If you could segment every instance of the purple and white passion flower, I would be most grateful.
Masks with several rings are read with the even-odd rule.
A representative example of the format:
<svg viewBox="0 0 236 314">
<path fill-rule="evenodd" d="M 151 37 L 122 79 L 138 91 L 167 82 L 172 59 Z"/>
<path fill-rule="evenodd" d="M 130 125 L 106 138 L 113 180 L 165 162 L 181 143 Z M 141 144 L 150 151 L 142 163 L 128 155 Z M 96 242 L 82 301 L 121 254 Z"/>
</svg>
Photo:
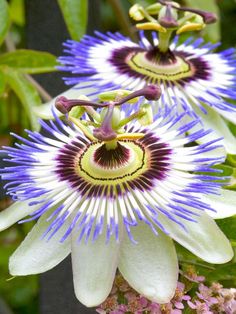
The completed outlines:
<svg viewBox="0 0 236 314">
<path fill-rule="evenodd" d="M 235 78 L 236 66 L 235 49 L 231 48 L 222 52 L 213 52 L 220 44 L 205 43 L 202 38 L 195 39 L 191 36 L 184 42 L 180 44 L 178 35 L 188 31 L 196 31 L 215 21 L 216 17 L 212 13 L 181 7 L 174 1 L 158 1 L 160 2 L 145 8 L 140 5 L 134 5 L 130 11 L 130 15 L 139 22 L 136 26 L 141 30 L 139 45 L 118 33 L 113 34 L 109 32 L 105 34 L 95 32 L 95 37 L 85 35 L 80 42 L 69 40 L 64 44 L 66 56 L 59 57 L 60 69 L 72 73 L 73 76 L 64 78 L 67 85 L 75 85 L 77 92 L 81 89 L 93 86 L 92 94 L 97 91 L 120 88 L 134 90 L 142 88 L 148 84 L 159 84 L 162 90 L 162 97 L 154 106 L 178 105 L 178 112 L 188 112 L 190 118 L 194 116 L 200 117 L 204 127 L 214 129 L 211 138 L 224 137 L 224 145 L 228 153 L 236 155 L 236 140 L 230 131 L 224 118 L 236 124 L 236 106 L 229 101 L 236 100 L 236 82 Z M 151 31 L 150 37 L 146 38 L 144 31 Z M 139 23 L 145 18 L 147 22 Z"/>
<path fill-rule="evenodd" d="M 184 123 L 184 114 L 176 117 L 169 108 L 159 110 L 151 123 L 142 126 L 140 112 L 122 118 L 121 106 L 125 102 L 143 94 L 149 99 L 155 99 L 159 97 L 157 88 L 152 86 L 136 92 L 118 100 L 105 103 L 97 103 L 86 100 L 69 100 L 60 97 L 55 104 L 62 113 L 68 112 L 67 116 L 70 120 L 62 121 L 55 114 L 55 121 L 40 122 L 47 135 L 29 131 L 27 139 L 14 135 L 23 143 L 3 149 L 9 156 L 8 160 L 12 165 L 1 170 L 1 177 L 6 183 L 7 192 L 16 202 L 7 209 L 0 213 L 0 230 L 6 229 L 17 221 L 23 222 L 38 219 L 36 224 L 19 247 L 10 258 L 10 272 L 13 276 L 34 274 L 47 271 L 62 261 L 67 255 L 71 253 L 75 293 L 78 299 L 87 306 L 95 306 L 104 301 L 110 292 L 117 267 L 125 278 L 134 289 L 151 300 L 161 303 L 167 303 L 174 296 L 178 275 L 178 263 L 173 239 L 204 260 L 211 263 L 225 263 L 233 257 L 233 251 L 228 240 L 211 217 L 211 215 L 223 217 L 235 213 L 234 205 L 226 199 L 224 210 L 221 206 L 221 180 L 213 166 L 224 161 L 225 156 L 223 147 L 215 140 L 199 145 L 189 145 L 198 139 L 203 138 L 211 131 L 200 129 L 185 137 L 187 131 L 199 124 L 199 120 Z"/>
</svg>

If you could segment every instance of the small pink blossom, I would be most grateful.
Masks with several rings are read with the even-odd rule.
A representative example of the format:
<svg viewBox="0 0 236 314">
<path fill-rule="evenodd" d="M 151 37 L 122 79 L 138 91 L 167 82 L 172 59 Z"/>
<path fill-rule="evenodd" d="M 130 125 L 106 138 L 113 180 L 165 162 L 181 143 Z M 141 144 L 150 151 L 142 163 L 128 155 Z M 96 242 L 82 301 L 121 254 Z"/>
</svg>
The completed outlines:
<svg viewBox="0 0 236 314">
<path fill-rule="evenodd" d="M 187 269 L 183 272 L 181 272 L 182 275 L 190 281 L 193 282 L 200 283 L 205 281 L 205 277 L 203 276 L 198 276 L 197 272 L 196 271 L 195 267 L 188 265 Z"/>
<path fill-rule="evenodd" d="M 197 314 L 214 314 L 214 312 L 210 311 L 210 310 L 209 306 L 205 303 L 198 301 L 200 300 L 195 300 L 195 302 L 194 303 L 190 301 L 188 301 L 188 304 L 191 309 L 195 309 Z"/>
<path fill-rule="evenodd" d="M 199 299 L 204 300 L 210 307 L 210 305 L 218 303 L 217 298 L 212 296 L 212 290 L 208 287 L 201 283 L 200 285 L 199 283 L 199 292 L 196 292 L 196 293 L 199 298 Z"/>
</svg>

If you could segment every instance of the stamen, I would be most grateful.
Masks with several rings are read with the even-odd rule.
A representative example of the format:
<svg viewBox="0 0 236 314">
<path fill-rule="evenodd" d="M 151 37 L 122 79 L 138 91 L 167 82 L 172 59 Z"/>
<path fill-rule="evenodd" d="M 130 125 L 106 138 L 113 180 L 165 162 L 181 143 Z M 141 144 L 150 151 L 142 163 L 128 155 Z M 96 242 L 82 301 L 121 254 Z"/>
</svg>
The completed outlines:
<svg viewBox="0 0 236 314">
<path fill-rule="evenodd" d="M 63 96 L 61 96 L 56 99 L 55 104 L 56 108 L 62 113 L 65 114 L 69 112 L 73 107 L 79 106 L 83 106 L 85 107 L 90 106 L 98 108 L 102 108 L 110 106 L 109 105 L 109 103 L 99 103 L 86 100 L 78 99 L 68 99 Z M 149 85 L 123 98 L 118 101 L 114 101 L 113 104 L 115 106 L 119 106 L 128 101 L 135 98 L 140 96 L 144 96 L 147 100 L 157 100 L 160 98 L 161 94 L 161 89 L 156 85 Z"/>
<path fill-rule="evenodd" d="M 145 23 L 140 23 L 136 24 L 136 28 L 140 30 L 154 30 L 156 31 L 165 33 L 166 31 L 167 30 L 158 23 L 156 22 L 147 22 Z"/>
<path fill-rule="evenodd" d="M 91 106 L 103 108 L 103 107 L 107 107 L 107 111 L 105 117 L 101 123 L 99 128 L 98 127 L 93 130 L 93 135 L 89 130 L 87 121 L 83 121 L 73 117 L 72 115 L 69 115 L 69 119 L 76 125 L 80 128 L 83 133 L 91 140 L 94 141 L 99 140 L 105 142 L 108 149 L 115 149 L 117 145 L 117 132 L 113 128 L 117 128 L 112 125 L 112 121 L 114 114 L 114 110 L 115 106 L 119 106 L 127 102 L 140 96 L 144 96 L 148 100 L 156 100 L 160 98 L 161 94 L 161 89 L 156 85 L 149 85 L 141 89 L 130 94 L 118 100 L 102 103 L 90 102 L 89 100 L 79 99 L 74 99 L 70 100 L 65 97 L 61 97 L 57 98 L 56 103 L 56 107 L 59 111 L 63 113 L 67 113 L 73 108 L 77 106 L 81 106 L 85 108 Z M 98 120 L 100 123 L 100 116 Z M 119 125 L 119 120 L 117 125 Z M 85 126 L 84 122 L 87 124 Z M 135 118 L 136 116 L 132 117 Z"/>
<path fill-rule="evenodd" d="M 184 7 L 180 7 L 176 5 L 176 7 L 172 2 L 172 7 L 179 11 L 190 12 L 199 15 L 203 18 L 205 24 L 209 24 L 214 23 L 217 21 L 217 16 L 213 13 L 205 11 L 192 8 Z M 165 6 L 167 6 L 171 3 L 170 2 L 162 0 L 159 0 L 159 3 Z"/>
<path fill-rule="evenodd" d="M 69 120 L 75 124 L 83 133 L 84 135 L 92 141 L 96 141 L 96 139 L 91 133 L 88 128 L 84 125 L 83 124 L 80 120 L 73 117 L 69 116 Z"/>
<path fill-rule="evenodd" d="M 217 20 L 217 16 L 213 13 L 201 10 L 191 8 L 183 7 L 177 8 L 177 7 L 175 8 L 179 10 L 180 11 L 185 11 L 189 12 L 194 13 L 201 16 L 202 17 L 205 24 L 211 24 L 216 22 Z"/>
</svg>

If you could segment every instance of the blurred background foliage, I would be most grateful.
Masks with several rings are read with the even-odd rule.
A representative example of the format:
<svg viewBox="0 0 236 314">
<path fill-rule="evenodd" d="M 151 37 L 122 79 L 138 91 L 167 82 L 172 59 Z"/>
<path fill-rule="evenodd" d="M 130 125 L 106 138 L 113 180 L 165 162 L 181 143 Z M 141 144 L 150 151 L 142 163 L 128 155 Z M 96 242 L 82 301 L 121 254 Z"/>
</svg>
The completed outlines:
<svg viewBox="0 0 236 314">
<path fill-rule="evenodd" d="M 50 100 L 50 96 L 37 82 L 32 75 L 53 72 L 57 63 L 55 56 L 47 52 L 37 51 L 26 49 L 26 27 L 25 0 L 0 0 L 0 146 L 13 144 L 9 132 L 15 132 L 23 135 L 23 129 L 28 128 L 38 131 L 39 125 L 33 111 L 34 107 Z M 32 226 L 31 223 L 17 225 L 0 234 L 0 314 L 38 314 L 38 277 L 34 276 L 14 278 L 10 278 L 8 271 L 8 258 L 25 236 Z M 223 43 L 221 48 L 235 47 L 236 41 L 236 27 L 234 27 L 236 18 L 236 0 L 184 0 L 180 2 L 190 6 L 217 13 L 220 17 L 217 23 L 208 27 L 202 32 L 196 35 L 214 42 L 219 40 Z M 155 0 L 100 0 L 98 12 L 100 12 L 101 30 L 106 31 L 120 31 L 134 38 L 138 38 L 136 30 L 128 16 L 128 10 L 131 5 L 137 2 L 143 5 L 154 4 Z M 194 265 L 202 275 L 206 275 L 209 281 L 220 281 L 227 287 L 236 287 L 236 259 L 225 265 L 210 265 L 200 260 L 178 245 L 179 256 L 183 267 L 189 264 Z M 71 38 L 79 40 L 86 31 L 88 24 L 88 10 L 89 2 L 85 0 L 51 0 L 57 2 L 63 16 Z M 219 225 L 231 241 L 235 248 L 236 242 L 236 217 L 220 221 Z M 232 176 L 231 188 L 235 189 L 236 184 L 235 175 L 236 160 L 234 156 L 229 156 L 226 165 L 221 166 L 224 171 L 224 175 Z M 10 200 L 3 197 L 0 203 L 0 211 L 9 205 Z M 231 125 L 232 132 L 236 135 L 235 125 Z"/>
</svg>

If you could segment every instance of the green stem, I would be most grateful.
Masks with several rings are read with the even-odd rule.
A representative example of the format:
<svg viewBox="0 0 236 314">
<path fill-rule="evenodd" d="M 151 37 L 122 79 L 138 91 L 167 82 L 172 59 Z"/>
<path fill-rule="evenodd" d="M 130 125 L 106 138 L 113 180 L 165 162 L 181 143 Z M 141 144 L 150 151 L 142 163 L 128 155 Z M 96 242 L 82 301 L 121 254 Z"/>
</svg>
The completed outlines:
<svg viewBox="0 0 236 314">
<path fill-rule="evenodd" d="M 164 53 L 168 51 L 170 43 L 170 39 L 171 39 L 172 32 L 171 30 L 167 30 L 167 31 L 168 32 L 164 33 L 159 32 L 159 42 L 158 46 L 160 50 L 160 51 Z"/>
<path fill-rule="evenodd" d="M 48 102 L 51 100 L 52 100 L 52 96 L 36 81 L 33 77 L 27 74 L 25 74 L 25 76 L 30 83 L 36 88 L 40 96 L 42 97 L 43 101 Z"/>
<path fill-rule="evenodd" d="M 117 141 L 115 138 L 114 140 L 106 142 L 105 143 L 107 150 L 112 150 L 116 148 L 117 146 Z"/>
<path fill-rule="evenodd" d="M 136 35 L 132 30 L 132 25 L 127 17 L 127 15 L 123 7 L 122 6 L 121 1 L 117 0 L 109 0 L 111 6 L 116 16 L 117 20 L 120 25 L 121 28 L 124 32 L 127 35 L 133 40 L 137 42 L 138 40 L 137 36 Z"/>
<path fill-rule="evenodd" d="M 215 270 L 215 268 L 211 266 L 206 265 L 202 263 L 194 262 L 196 261 L 190 261 L 192 260 L 187 261 L 179 259 L 179 262 L 184 264 L 188 264 L 198 266 L 200 266 L 207 269 L 211 270 Z"/>
</svg>

